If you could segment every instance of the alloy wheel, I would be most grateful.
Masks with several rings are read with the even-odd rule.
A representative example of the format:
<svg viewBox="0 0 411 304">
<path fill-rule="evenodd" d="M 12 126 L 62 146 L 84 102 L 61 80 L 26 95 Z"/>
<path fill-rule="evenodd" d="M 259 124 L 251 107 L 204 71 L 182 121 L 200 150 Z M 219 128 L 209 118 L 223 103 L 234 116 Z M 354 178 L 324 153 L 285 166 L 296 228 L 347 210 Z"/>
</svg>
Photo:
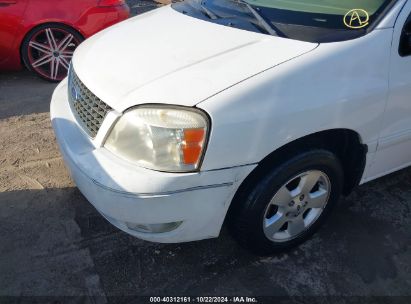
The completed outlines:
<svg viewBox="0 0 411 304">
<path fill-rule="evenodd" d="M 302 173 L 294 177 L 281 187 L 272 198 L 265 211 L 263 222 L 263 227 L 264 233 L 269 240 L 276 242 L 284 242 L 289 241 L 299 236 L 305 231 L 319 218 L 329 199 L 331 188 L 331 184 L 327 175 L 323 172 L 316 170 L 311 170 Z"/>
<path fill-rule="evenodd" d="M 60 81 L 66 77 L 70 62 L 72 58 L 75 48 L 80 44 L 80 40 L 70 32 L 60 28 L 47 27 L 36 32 L 31 38 L 28 44 L 28 58 L 30 67 L 36 72 L 46 79 L 53 81 Z"/>
</svg>

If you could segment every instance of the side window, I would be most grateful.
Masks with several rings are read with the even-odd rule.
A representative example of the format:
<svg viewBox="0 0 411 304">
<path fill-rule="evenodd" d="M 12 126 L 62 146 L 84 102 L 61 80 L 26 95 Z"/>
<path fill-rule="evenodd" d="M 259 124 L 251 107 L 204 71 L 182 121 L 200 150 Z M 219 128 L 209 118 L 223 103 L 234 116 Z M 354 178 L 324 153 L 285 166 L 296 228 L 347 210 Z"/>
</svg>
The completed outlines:
<svg viewBox="0 0 411 304">
<path fill-rule="evenodd" d="M 410 15 L 404 25 L 401 36 L 400 40 L 399 51 L 399 55 L 403 57 L 411 55 L 411 15 Z"/>
</svg>

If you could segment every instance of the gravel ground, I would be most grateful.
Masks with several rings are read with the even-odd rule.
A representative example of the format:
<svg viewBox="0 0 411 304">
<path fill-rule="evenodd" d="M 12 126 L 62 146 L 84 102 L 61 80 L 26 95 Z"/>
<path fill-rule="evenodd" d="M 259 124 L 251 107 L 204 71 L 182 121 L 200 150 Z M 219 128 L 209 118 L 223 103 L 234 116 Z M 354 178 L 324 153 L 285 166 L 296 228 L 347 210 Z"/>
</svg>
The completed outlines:
<svg viewBox="0 0 411 304">
<path fill-rule="evenodd" d="M 168 245 L 148 243 L 131 237 L 108 224 L 83 197 L 71 180 L 59 154 L 50 125 L 48 109 L 50 97 L 55 85 L 47 83 L 26 72 L 0 74 L 0 172 L 0 302 L 12 301 L 17 296 L 84 296 L 81 300 L 66 298 L 80 303 L 128 303 L 128 299 L 119 296 L 156 295 L 175 295 L 311 296 L 310 301 L 319 300 L 323 303 L 353 303 L 356 299 L 364 304 L 366 297 L 374 296 L 372 303 L 411 303 L 411 168 L 401 171 L 358 188 L 352 195 L 342 200 L 326 226 L 310 241 L 289 253 L 263 258 L 254 256 L 239 247 L 224 229 L 219 239 L 182 244 Z M 129 1 L 135 13 L 158 6 L 149 1 Z M 303 298 L 293 298 L 294 303 L 301 303 Z M 25 298 L 39 300 L 43 304 L 47 301 L 43 298 Z"/>
</svg>

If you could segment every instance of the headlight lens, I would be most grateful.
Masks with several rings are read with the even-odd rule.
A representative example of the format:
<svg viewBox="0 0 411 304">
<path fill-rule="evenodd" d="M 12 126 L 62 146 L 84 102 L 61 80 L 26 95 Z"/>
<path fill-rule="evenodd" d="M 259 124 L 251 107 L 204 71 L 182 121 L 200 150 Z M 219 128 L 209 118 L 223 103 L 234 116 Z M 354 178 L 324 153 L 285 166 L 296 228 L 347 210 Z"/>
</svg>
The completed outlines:
<svg viewBox="0 0 411 304">
<path fill-rule="evenodd" d="M 159 171 L 178 172 L 183 172 L 198 170 L 203 155 L 206 142 L 209 125 L 207 116 L 199 111 L 182 108 L 167 108 L 151 106 L 149 107 L 144 106 L 136 108 L 125 113 L 115 125 L 105 143 L 105 147 L 114 154 L 120 157 L 143 167 Z"/>
</svg>

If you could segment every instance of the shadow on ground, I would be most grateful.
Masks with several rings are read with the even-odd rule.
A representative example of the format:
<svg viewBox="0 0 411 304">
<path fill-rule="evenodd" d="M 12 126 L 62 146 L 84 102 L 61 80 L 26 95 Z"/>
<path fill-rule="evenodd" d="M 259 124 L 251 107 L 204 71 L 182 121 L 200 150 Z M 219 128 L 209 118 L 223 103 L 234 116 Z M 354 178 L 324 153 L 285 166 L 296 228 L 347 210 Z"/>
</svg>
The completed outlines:
<svg viewBox="0 0 411 304">
<path fill-rule="evenodd" d="M 48 82 L 25 70 L 18 72 L 0 72 L 0 104 L 2 108 L 0 112 L 0 120 L 13 116 L 30 114 L 48 112 L 51 98 L 53 91 L 57 84 Z"/>
<path fill-rule="evenodd" d="M 105 221 L 75 188 L 12 191 L 0 193 L 0 287 L 0 295 L 47 295 L 51 296 L 72 295 L 112 296 L 153 295 L 248 295 L 252 296 L 271 295 L 305 296 L 310 295 L 411 296 L 411 170 L 408 169 L 363 186 L 341 202 L 326 225 L 313 239 L 291 252 L 270 257 L 257 257 L 240 248 L 224 228 L 220 238 L 184 244 L 153 244 L 136 239 L 118 230 Z"/>
</svg>

